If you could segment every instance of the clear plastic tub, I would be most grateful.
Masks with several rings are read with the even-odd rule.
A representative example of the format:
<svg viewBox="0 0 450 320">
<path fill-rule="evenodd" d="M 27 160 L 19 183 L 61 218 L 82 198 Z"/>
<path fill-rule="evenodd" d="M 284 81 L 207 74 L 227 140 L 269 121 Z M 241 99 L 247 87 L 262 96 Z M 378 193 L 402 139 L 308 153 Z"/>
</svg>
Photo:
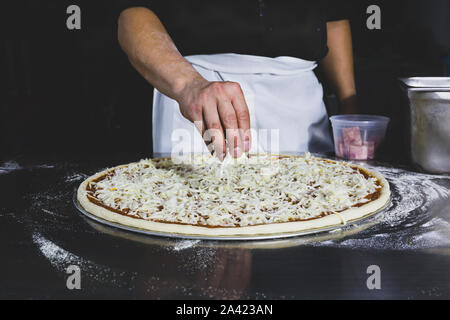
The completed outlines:
<svg viewBox="0 0 450 320">
<path fill-rule="evenodd" d="M 382 116 L 364 115 L 339 115 L 330 118 L 332 124 L 335 147 L 335 152 L 337 157 L 349 160 L 366 160 L 375 159 L 377 150 L 382 143 L 385 137 L 387 127 L 391 119 Z"/>
</svg>

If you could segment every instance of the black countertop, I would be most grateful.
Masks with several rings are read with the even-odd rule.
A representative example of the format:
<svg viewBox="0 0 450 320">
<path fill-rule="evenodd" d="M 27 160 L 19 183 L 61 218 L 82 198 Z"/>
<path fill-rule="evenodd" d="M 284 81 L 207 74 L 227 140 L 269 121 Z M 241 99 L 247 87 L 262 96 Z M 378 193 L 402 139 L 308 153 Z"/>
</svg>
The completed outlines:
<svg viewBox="0 0 450 320">
<path fill-rule="evenodd" d="M 15 160 L 0 162 L 0 248 L 3 258 L 0 267 L 0 298 L 138 298 L 151 299 L 198 298 L 231 299 L 236 298 L 273 299 L 383 299 L 450 298 L 450 177 L 426 175 L 377 163 L 373 164 L 388 178 L 393 192 L 392 203 L 386 211 L 361 225 L 348 226 L 334 232 L 282 240 L 250 242 L 226 242 L 179 240 L 145 236 L 119 230 L 99 224 L 84 217 L 75 208 L 72 202 L 74 190 L 86 177 L 106 167 L 138 160 L 139 155 L 117 155 L 73 160 Z M 79 266 L 81 274 L 81 290 L 69 290 L 66 285 L 69 265 Z M 381 290 L 369 290 L 367 286 L 368 266 L 379 266 L 381 273 Z"/>
</svg>

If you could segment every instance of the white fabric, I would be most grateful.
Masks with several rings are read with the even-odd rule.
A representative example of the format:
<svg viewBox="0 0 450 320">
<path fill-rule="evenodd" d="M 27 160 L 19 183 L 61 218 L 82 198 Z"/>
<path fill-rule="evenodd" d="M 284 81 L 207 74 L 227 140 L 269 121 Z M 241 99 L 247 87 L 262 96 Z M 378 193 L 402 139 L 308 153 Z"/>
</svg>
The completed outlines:
<svg viewBox="0 0 450 320">
<path fill-rule="evenodd" d="M 231 81 L 239 83 L 243 91 L 250 112 L 252 132 L 252 147 L 251 152 L 324 152 L 332 150 L 332 143 L 330 135 L 328 118 L 323 100 L 323 90 L 313 71 L 316 66 L 315 62 L 289 57 L 271 58 L 256 56 L 229 54 L 188 56 L 186 58 L 203 77 L 210 81 Z M 196 130 L 193 124 L 182 116 L 177 102 L 160 93 L 155 88 L 153 103 L 153 152 L 158 153 L 188 152 L 208 152 L 200 133 Z M 186 138 L 187 132 L 191 138 Z"/>
</svg>

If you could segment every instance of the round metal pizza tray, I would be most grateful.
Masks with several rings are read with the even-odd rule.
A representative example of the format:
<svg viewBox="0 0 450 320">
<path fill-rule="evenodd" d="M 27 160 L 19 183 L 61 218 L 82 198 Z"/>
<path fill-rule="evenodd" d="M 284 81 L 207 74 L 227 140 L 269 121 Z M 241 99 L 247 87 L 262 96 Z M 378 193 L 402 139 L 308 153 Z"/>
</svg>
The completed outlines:
<svg viewBox="0 0 450 320">
<path fill-rule="evenodd" d="M 77 198 L 77 191 L 74 192 L 73 201 L 75 206 L 84 216 L 97 222 L 111 227 L 127 231 L 141 234 L 151 236 L 180 239 L 223 241 L 243 241 L 266 240 L 289 238 L 304 236 L 337 230 L 341 229 L 350 225 L 360 226 L 376 216 L 389 206 L 390 199 L 385 206 L 376 211 L 356 220 L 350 221 L 345 225 L 339 225 L 331 227 L 320 228 L 304 231 L 266 235 L 238 236 L 210 236 L 188 235 L 172 233 L 156 232 L 118 224 L 98 217 L 88 212 L 82 207 Z"/>
</svg>

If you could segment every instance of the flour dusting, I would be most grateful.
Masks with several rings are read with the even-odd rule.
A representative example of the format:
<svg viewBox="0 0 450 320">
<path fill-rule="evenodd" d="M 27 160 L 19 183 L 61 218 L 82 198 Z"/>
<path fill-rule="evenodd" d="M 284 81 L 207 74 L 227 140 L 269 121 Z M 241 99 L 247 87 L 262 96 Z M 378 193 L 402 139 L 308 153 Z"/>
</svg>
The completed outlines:
<svg viewBox="0 0 450 320">
<path fill-rule="evenodd" d="M 383 222 L 393 226 L 402 221 L 411 214 L 414 214 L 414 210 L 418 209 L 422 212 L 426 212 L 434 201 L 443 198 L 450 199 L 450 189 L 438 184 L 436 180 L 445 180 L 450 181 L 450 177 L 446 176 L 432 176 L 393 168 L 379 167 L 371 169 L 377 170 L 386 177 L 391 184 L 392 189 L 392 201 L 390 205 L 383 216 Z M 417 211 L 417 215 L 422 214 Z"/>
<path fill-rule="evenodd" d="M 10 160 L 0 164 L 0 175 L 5 174 L 6 174 L 17 171 L 27 169 L 27 170 L 32 169 L 51 169 L 56 167 L 53 165 L 48 164 L 44 164 L 28 166 L 23 166 L 13 160 Z"/>
<path fill-rule="evenodd" d="M 34 232 L 32 235 L 32 241 L 39 249 L 42 255 L 48 260 L 50 264 L 60 272 L 65 274 L 67 266 L 74 265 L 80 267 L 83 277 L 105 284 L 111 284 L 117 286 L 123 286 L 130 285 L 126 279 L 128 278 L 126 272 L 117 272 L 108 267 L 101 265 L 95 263 L 78 256 L 64 249 L 48 239 L 38 232 Z M 136 276 L 136 272 L 128 276 L 132 278 Z"/>
<path fill-rule="evenodd" d="M 442 213 L 442 215 L 449 217 L 449 210 L 450 189 L 438 183 L 439 180 L 445 180 L 450 183 L 450 176 L 436 176 L 406 171 L 401 169 L 384 167 L 374 167 L 370 169 L 378 170 L 391 183 L 392 191 L 392 202 L 383 215 L 383 223 L 389 224 L 390 226 L 394 226 L 405 221 L 406 217 L 414 215 L 417 220 L 425 216 L 427 211 L 437 200 L 446 199 L 447 211 Z M 419 209 L 421 211 L 414 211 Z"/>
<path fill-rule="evenodd" d="M 41 165 L 37 165 L 32 168 L 43 169 L 52 169 L 56 167 L 53 165 L 47 164 L 43 164 Z"/>
<path fill-rule="evenodd" d="M 56 216 L 57 214 L 56 213 L 46 209 L 42 209 L 42 211 L 52 216 Z"/>
<path fill-rule="evenodd" d="M 47 258 L 50 263 L 60 271 L 64 270 L 67 266 L 72 264 L 80 266 L 87 263 L 85 260 L 65 250 L 44 237 L 39 233 L 35 231 L 32 236 L 33 243 L 38 246 L 39 249 L 45 258 Z"/>
<path fill-rule="evenodd" d="M 23 169 L 16 161 L 8 161 L 1 164 L 0 165 L 0 175 L 5 174 L 11 173 L 11 172 Z"/>
<path fill-rule="evenodd" d="M 75 173 L 74 174 L 70 174 L 65 177 L 65 182 L 72 182 L 84 180 L 89 176 L 85 174 Z"/>
<path fill-rule="evenodd" d="M 182 240 L 184 241 L 179 241 L 173 246 L 173 250 L 175 251 L 179 251 L 194 247 L 195 246 L 201 241 L 199 240 Z"/>
</svg>

